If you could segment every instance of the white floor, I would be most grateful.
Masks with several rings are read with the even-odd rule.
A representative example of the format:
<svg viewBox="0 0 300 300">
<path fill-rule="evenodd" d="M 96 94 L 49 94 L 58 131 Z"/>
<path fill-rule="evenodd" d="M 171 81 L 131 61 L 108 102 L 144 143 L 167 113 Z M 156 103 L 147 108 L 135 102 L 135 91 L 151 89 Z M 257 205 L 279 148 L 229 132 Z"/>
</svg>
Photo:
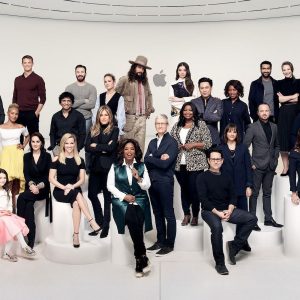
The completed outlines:
<svg viewBox="0 0 300 300">
<path fill-rule="evenodd" d="M 134 276 L 133 266 L 122 266 L 114 265 L 110 262 L 106 262 L 88 265 L 70 265 L 58 264 L 47 261 L 42 254 L 42 244 L 35 247 L 39 255 L 33 260 L 21 258 L 16 264 L 3 259 L 0 260 L 0 299 L 6 300 L 53 299 L 59 300 L 95 299 L 120 299 L 124 300 L 131 299 L 167 300 L 172 299 L 228 299 L 232 300 L 239 299 L 245 300 L 249 299 L 290 300 L 299 298 L 300 259 L 290 259 L 281 254 L 256 254 L 254 249 L 251 254 L 240 253 L 236 266 L 227 265 L 230 272 L 229 276 L 221 276 L 215 271 L 213 260 L 206 261 L 201 252 L 175 252 L 163 258 L 155 258 L 154 255 L 149 255 L 153 267 L 149 276 L 138 279 Z"/>
</svg>

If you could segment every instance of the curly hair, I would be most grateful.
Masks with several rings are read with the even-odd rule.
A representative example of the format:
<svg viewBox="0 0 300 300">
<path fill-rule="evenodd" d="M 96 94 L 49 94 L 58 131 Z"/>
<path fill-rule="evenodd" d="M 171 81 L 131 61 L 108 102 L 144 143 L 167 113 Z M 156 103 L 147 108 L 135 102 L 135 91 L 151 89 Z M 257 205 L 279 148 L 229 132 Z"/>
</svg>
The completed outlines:
<svg viewBox="0 0 300 300">
<path fill-rule="evenodd" d="M 176 72 L 176 80 L 180 79 L 179 78 L 178 70 L 181 66 L 185 67 L 186 71 L 185 83 L 187 91 L 189 92 L 190 96 L 192 96 L 194 90 L 194 86 L 193 82 L 191 78 L 191 75 L 189 65 L 185 62 L 181 62 L 177 65 Z"/>
<path fill-rule="evenodd" d="M 138 65 L 139 64 L 132 64 L 130 70 L 128 71 L 128 75 L 129 81 L 134 82 L 136 79 L 136 74 L 135 70 Z M 144 68 L 144 72 L 141 77 L 141 81 L 143 85 L 147 83 L 148 81 L 147 75 L 146 68 Z"/>
<path fill-rule="evenodd" d="M 124 150 L 126 145 L 130 143 L 134 146 L 135 150 L 135 158 L 138 163 L 140 163 L 143 155 L 142 151 L 139 144 L 136 140 L 132 139 L 126 139 L 121 141 L 118 148 L 117 161 L 119 165 L 121 165 L 123 164 L 124 156 Z"/>
<path fill-rule="evenodd" d="M 239 97 L 243 97 L 244 95 L 244 88 L 242 84 L 239 80 L 231 80 L 227 82 L 224 89 L 224 93 L 226 97 L 229 97 L 229 95 L 228 91 L 230 86 L 232 86 L 238 91 L 238 95 Z"/>
<path fill-rule="evenodd" d="M 198 127 L 199 119 L 199 115 L 196 106 L 191 102 L 185 102 L 182 107 L 180 111 L 179 119 L 178 123 L 178 127 L 184 127 L 185 125 L 185 119 L 183 115 L 183 112 L 186 106 L 190 106 L 192 110 L 193 114 L 193 117 L 194 125 Z"/>
</svg>

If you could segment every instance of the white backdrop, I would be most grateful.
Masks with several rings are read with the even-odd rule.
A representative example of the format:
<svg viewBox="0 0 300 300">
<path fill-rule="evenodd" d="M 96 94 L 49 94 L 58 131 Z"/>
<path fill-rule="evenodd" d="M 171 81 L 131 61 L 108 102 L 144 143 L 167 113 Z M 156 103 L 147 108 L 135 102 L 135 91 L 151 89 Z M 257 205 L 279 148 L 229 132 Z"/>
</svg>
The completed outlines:
<svg viewBox="0 0 300 300">
<path fill-rule="evenodd" d="M 43 20 L 0 16 L 1 56 L 0 91 L 5 107 L 11 102 L 14 78 L 22 73 L 21 57 L 26 54 L 33 55 L 35 62 L 34 70 L 43 77 L 46 83 L 47 93 L 47 101 L 41 115 L 41 131 L 46 138 L 49 133 L 49 124 L 52 114 L 61 108 L 58 104 L 58 96 L 64 89 L 66 85 L 75 81 L 74 68 L 76 64 L 85 64 L 88 70 L 87 81 L 95 85 L 98 93 L 103 91 L 103 75 L 108 72 L 114 73 L 117 78 L 127 73 L 130 66 L 127 60 L 134 59 L 139 53 L 148 57 L 148 63 L 153 69 L 148 72 L 154 99 L 154 104 L 157 113 L 169 113 L 168 94 L 168 84 L 174 80 L 176 67 L 179 61 L 186 61 L 190 66 L 195 85 L 200 77 L 205 76 L 211 77 L 214 82 L 213 95 L 224 98 L 223 91 L 226 82 L 231 79 L 240 79 L 245 87 L 245 101 L 247 97 L 250 82 L 259 76 L 259 63 L 266 59 L 272 61 L 274 78 L 282 78 L 280 66 L 285 59 L 294 62 L 296 78 L 300 71 L 299 40 L 296 36 L 296 30 L 300 25 L 300 17 L 251 21 L 225 22 L 189 24 L 114 24 Z M 163 87 L 155 87 L 152 80 L 153 75 L 163 69 L 166 75 L 167 85 Z M 153 134 L 153 116 L 148 127 L 148 136 Z"/>
</svg>

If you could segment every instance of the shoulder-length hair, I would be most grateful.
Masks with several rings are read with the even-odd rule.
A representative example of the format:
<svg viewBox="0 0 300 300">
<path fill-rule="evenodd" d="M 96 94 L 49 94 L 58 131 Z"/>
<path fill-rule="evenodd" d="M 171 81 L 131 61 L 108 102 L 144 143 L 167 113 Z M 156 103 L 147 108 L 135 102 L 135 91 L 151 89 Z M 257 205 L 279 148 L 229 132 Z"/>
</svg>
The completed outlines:
<svg viewBox="0 0 300 300">
<path fill-rule="evenodd" d="M 100 134 L 101 130 L 103 130 L 103 133 L 106 134 L 110 133 L 113 129 L 114 125 L 114 120 L 113 115 L 111 109 L 106 105 L 102 105 L 104 106 L 100 106 L 97 113 L 95 123 L 91 128 L 91 138 Z M 107 127 L 103 129 L 101 129 L 100 116 L 102 112 L 106 111 L 109 117 L 109 122 Z"/>
<path fill-rule="evenodd" d="M 4 174 L 6 177 L 6 182 L 3 186 L 3 188 L 8 194 L 9 190 L 8 177 L 8 174 L 6 170 L 1 168 L 0 169 L 0 174 Z"/>
<path fill-rule="evenodd" d="M 194 90 L 194 86 L 193 82 L 191 78 L 191 74 L 189 66 L 186 62 L 181 62 L 177 65 L 176 72 L 176 80 L 180 79 L 179 78 L 178 70 L 181 66 L 185 67 L 186 71 L 185 84 L 186 88 L 190 95 L 191 97 L 192 95 Z"/>
<path fill-rule="evenodd" d="M 44 148 L 45 144 L 45 140 L 42 134 L 38 132 L 35 132 L 31 134 L 30 139 L 29 145 L 31 153 L 33 151 L 31 143 L 33 137 L 38 137 L 41 142 L 41 146 L 40 151 L 42 152 L 46 150 Z"/>
<path fill-rule="evenodd" d="M 243 97 L 244 95 L 244 88 L 242 84 L 239 80 L 231 80 L 227 82 L 224 89 L 224 93 L 226 97 L 229 97 L 228 91 L 230 86 L 232 86 L 238 91 L 238 95 L 239 97 Z"/>
<path fill-rule="evenodd" d="M 124 160 L 124 149 L 126 145 L 130 143 L 133 144 L 133 145 L 135 149 L 135 160 L 140 164 L 143 154 L 139 144 L 136 140 L 132 139 L 126 139 L 121 141 L 118 148 L 117 161 L 119 165 L 122 165 Z"/>
<path fill-rule="evenodd" d="M 128 75 L 129 81 L 134 82 L 136 79 L 136 74 L 135 70 L 137 65 L 138 67 L 138 64 L 132 64 L 130 70 L 128 71 Z M 146 68 L 144 66 L 144 72 L 141 77 L 141 81 L 144 86 L 148 81 Z"/>
<path fill-rule="evenodd" d="M 81 159 L 78 152 L 77 144 L 77 140 L 75 135 L 70 133 L 67 133 L 63 135 L 60 141 L 58 159 L 60 163 L 64 164 L 66 163 L 65 160 L 66 159 L 65 154 L 65 145 L 66 141 L 70 138 L 73 138 L 74 142 L 74 149 L 73 154 L 77 165 L 80 165 L 81 163 Z"/>
<path fill-rule="evenodd" d="M 225 127 L 224 131 L 223 138 L 224 143 L 228 143 L 227 133 L 232 130 L 234 130 L 237 134 L 235 141 L 237 144 L 240 143 L 240 137 L 238 129 L 236 125 L 237 124 L 230 123 Z"/>
<path fill-rule="evenodd" d="M 193 114 L 193 117 L 194 125 L 198 127 L 199 119 L 199 115 L 196 106 L 191 102 L 185 102 L 182 107 L 180 111 L 178 125 L 180 127 L 184 127 L 185 125 L 185 119 L 183 115 L 183 112 L 186 106 L 190 106 L 192 110 Z"/>
</svg>

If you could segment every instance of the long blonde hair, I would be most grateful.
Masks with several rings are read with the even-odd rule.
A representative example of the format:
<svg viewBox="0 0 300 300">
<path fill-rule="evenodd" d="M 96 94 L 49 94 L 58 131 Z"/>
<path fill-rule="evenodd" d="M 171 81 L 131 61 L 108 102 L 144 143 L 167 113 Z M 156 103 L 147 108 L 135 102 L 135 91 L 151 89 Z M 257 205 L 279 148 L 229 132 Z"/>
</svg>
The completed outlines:
<svg viewBox="0 0 300 300">
<path fill-rule="evenodd" d="M 77 145 L 77 140 L 75 135 L 70 133 L 67 133 L 63 135 L 60 141 L 58 158 L 59 162 L 63 164 L 66 164 L 65 159 L 66 159 L 65 155 L 65 151 L 64 147 L 66 142 L 69 138 L 73 138 L 74 142 L 74 147 L 73 154 L 77 165 L 80 165 L 81 163 L 81 159 L 78 152 Z"/>
<path fill-rule="evenodd" d="M 109 116 L 109 121 L 108 125 L 103 131 L 104 134 L 107 134 L 111 132 L 114 126 L 114 120 L 113 115 L 111 109 L 106 105 L 102 105 L 104 106 L 100 106 L 97 113 L 95 123 L 91 128 L 91 137 L 93 137 L 99 135 L 101 131 L 100 116 L 103 111 L 106 111 Z"/>
</svg>

